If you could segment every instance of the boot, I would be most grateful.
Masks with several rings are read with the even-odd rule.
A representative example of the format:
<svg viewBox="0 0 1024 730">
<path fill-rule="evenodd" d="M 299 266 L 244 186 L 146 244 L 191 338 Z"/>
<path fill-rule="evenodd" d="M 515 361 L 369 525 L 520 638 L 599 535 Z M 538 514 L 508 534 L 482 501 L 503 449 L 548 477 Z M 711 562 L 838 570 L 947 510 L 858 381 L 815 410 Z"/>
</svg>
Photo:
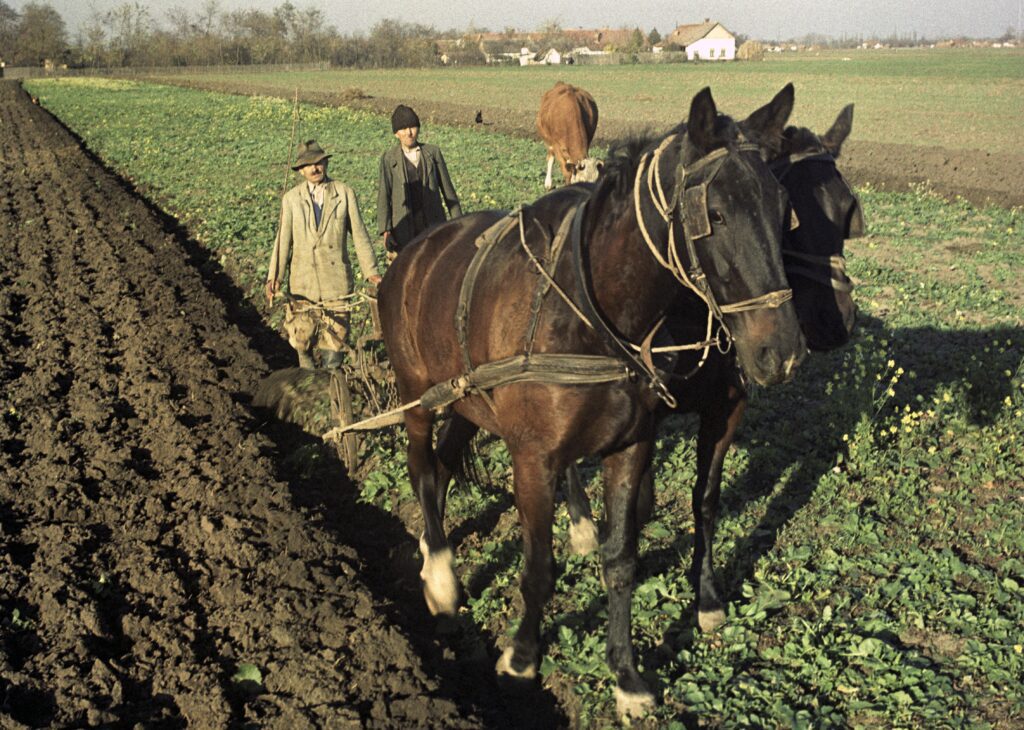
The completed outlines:
<svg viewBox="0 0 1024 730">
<path fill-rule="evenodd" d="M 324 369 L 332 370 L 339 369 L 342 363 L 343 357 L 341 351 L 333 351 L 320 349 L 322 365 Z"/>
<path fill-rule="evenodd" d="M 309 369 L 315 369 L 315 364 L 310 352 L 303 350 L 297 350 L 298 358 L 298 363 L 300 368 Z"/>
</svg>

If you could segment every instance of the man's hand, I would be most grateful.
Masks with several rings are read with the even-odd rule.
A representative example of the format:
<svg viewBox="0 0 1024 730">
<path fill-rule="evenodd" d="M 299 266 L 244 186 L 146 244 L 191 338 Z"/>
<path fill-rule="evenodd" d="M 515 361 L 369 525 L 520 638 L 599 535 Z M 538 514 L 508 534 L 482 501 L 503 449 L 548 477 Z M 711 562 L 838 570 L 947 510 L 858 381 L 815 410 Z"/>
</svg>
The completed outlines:
<svg viewBox="0 0 1024 730">
<path fill-rule="evenodd" d="M 266 283 L 265 295 L 267 300 L 268 307 L 272 305 L 273 300 L 279 288 L 279 282 L 275 280 L 268 280 Z"/>
<path fill-rule="evenodd" d="M 376 287 L 381 283 L 382 278 L 379 274 L 375 274 L 367 277 L 367 281 L 371 284 Z"/>
</svg>

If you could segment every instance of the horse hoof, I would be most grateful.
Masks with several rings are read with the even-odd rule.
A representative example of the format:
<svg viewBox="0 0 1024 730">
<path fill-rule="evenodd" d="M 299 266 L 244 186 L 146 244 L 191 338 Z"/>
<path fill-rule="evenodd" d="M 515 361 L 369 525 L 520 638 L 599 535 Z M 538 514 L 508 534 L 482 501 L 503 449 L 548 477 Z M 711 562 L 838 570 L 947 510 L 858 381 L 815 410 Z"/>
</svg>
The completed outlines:
<svg viewBox="0 0 1024 730">
<path fill-rule="evenodd" d="M 649 692 L 627 692 L 616 686 L 615 691 L 617 712 L 621 721 L 625 722 L 631 719 L 639 719 L 655 708 L 655 697 Z"/>
<path fill-rule="evenodd" d="M 582 518 L 577 522 L 572 522 L 569 529 L 570 543 L 575 554 L 583 556 L 587 555 L 594 551 L 599 547 L 598 533 L 596 526 L 592 520 L 588 518 Z"/>
<path fill-rule="evenodd" d="M 726 619 L 725 613 L 723 609 L 718 609 L 710 611 L 698 611 L 698 626 L 702 632 L 710 632 L 715 630 L 725 623 Z"/>
<path fill-rule="evenodd" d="M 423 581 L 423 590 L 428 609 L 432 615 L 454 615 L 458 607 L 458 583 L 453 568 L 453 557 L 451 549 L 447 548 L 432 554 L 426 544 L 425 540 L 421 536 L 420 541 L 420 548 L 424 561 L 420 576 Z"/>
<path fill-rule="evenodd" d="M 513 646 L 506 648 L 497 662 L 495 669 L 497 674 L 504 675 L 518 679 L 529 680 L 535 679 L 537 675 L 537 668 L 535 664 L 528 665 L 523 671 L 516 671 L 512 665 L 512 658 L 514 654 Z"/>
</svg>

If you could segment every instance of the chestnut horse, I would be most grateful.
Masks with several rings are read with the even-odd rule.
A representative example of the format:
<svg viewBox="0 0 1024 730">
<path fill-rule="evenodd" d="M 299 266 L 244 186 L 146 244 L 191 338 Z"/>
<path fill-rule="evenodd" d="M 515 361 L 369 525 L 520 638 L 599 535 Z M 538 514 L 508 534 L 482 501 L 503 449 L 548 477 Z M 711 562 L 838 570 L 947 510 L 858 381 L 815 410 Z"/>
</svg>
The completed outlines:
<svg viewBox="0 0 1024 730">
<path fill-rule="evenodd" d="M 801 326 L 811 351 L 827 351 L 847 343 L 854 326 L 856 309 L 852 297 L 853 286 L 845 271 L 844 240 L 864 235 L 864 224 L 858 199 L 836 168 L 836 159 L 852 127 L 853 105 L 845 106 L 828 132 L 820 137 L 806 128 L 787 127 L 779 152 L 769 164 L 788 193 L 799 225 L 786 232 L 783 244 L 784 262 Z M 679 402 L 676 412 L 696 412 L 699 417 L 697 448 L 697 480 L 692 493 L 695 533 L 691 569 L 694 586 L 698 626 L 705 631 L 714 629 L 726 619 L 713 568 L 713 544 L 724 457 L 735 436 L 747 403 L 747 392 L 734 355 L 715 351 L 696 373 L 694 355 L 680 356 L 669 389 Z M 565 494 L 571 521 L 570 533 L 573 550 L 584 554 L 595 548 L 597 531 L 590 517 L 589 503 L 575 466 L 567 470 Z M 700 311 L 704 303 L 692 298 L 678 301 L 667 325 L 675 338 L 685 341 L 693 338 L 693 309 Z M 654 501 L 652 472 L 645 472 L 638 501 L 638 518 L 642 525 L 650 516 Z"/>
<path fill-rule="evenodd" d="M 478 249 L 477 239 L 506 215 L 496 211 L 470 214 L 432 229 L 395 259 L 379 288 L 380 320 L 405 413 L 409 471 L 424 518 L 422 579 L 427 606 L 434 614 L 455 612 L 460 593 L 443 524 L 444 498 L 456 459 L 479 427 L 505 440 L 513 465 L 514 495 L 523 535 L 524 569 L 520 584 L 525 609 L 511 646 L 498 659 L 497 672 L 524 680 L 537 676 L 542 609 L 554 589 L 552 526 L 557 476 L 586 454 L 602 457 L 608 530 L 603 547 L 603 572 L 609 595 L 607 660 L 617 682 L 616 693 L 620 716 L 643 714 L 655 700 L 637 672 L 632 644 L 630 604 L 636 569 L 637 535 L 636 503 L 641 477 L 650 469 L 658 403 L 671 399 L 659 372 L 633 351 L 637 343 L 649 343 L 675 301 L 692 290 L 707 306 L 698 318 L 717 328 L 720 347 L 733 347 L 744 373 L 762 385 L 788 380 L 807 351 L 783 269 L 781 242 L 787 197 L 751 140 L 780 138 L 793 105 L 791 85 L 740 125 L 718 112 L 708 88 L 693 97 L 687 121 L 638 158 L 620 160 L 590 193 L 577 186 L 560 189 L 523 210 L 517 226 Z M 477 389 L 468 376 L 484 365 L 522 356 L 557 365 L 559 383 L 540 376 Z M 413 403 L 440 384 L 461 385 L 449 423 L 433 448 L 434 410 Z M 614 381 L 571 383 L 571 374 L 594 362 L 615 364 Z M 555 245 L 572 217 L 571 256 Z"/>
</svg>

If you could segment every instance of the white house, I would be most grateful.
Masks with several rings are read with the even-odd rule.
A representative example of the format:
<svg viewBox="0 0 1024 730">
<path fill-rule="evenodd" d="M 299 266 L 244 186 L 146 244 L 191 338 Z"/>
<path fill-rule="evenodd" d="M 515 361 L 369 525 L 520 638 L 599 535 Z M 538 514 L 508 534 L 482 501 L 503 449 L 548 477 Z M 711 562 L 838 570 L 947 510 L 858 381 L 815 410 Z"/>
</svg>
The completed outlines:
<svg viewBox="0 0 1024 730">
<path fill-rule="evenodd" d="M 559 65 L 562 61 L 561 55 L 557 49 L 551 47 L 548 51 L 534 54 L 527 47 L 521 49 L 519 57 L 521 66 L 534 65 Z"/>
<path fill-rule="evenodd" d="M 688 60 L 734 60 L 736 55 L 736 41 L 735 36 L 719 23 L 706 18 L 704 23 L 679 26 L 662 41 L 662 45 L 675 44 L 685 50 Z"/>
</svg>

